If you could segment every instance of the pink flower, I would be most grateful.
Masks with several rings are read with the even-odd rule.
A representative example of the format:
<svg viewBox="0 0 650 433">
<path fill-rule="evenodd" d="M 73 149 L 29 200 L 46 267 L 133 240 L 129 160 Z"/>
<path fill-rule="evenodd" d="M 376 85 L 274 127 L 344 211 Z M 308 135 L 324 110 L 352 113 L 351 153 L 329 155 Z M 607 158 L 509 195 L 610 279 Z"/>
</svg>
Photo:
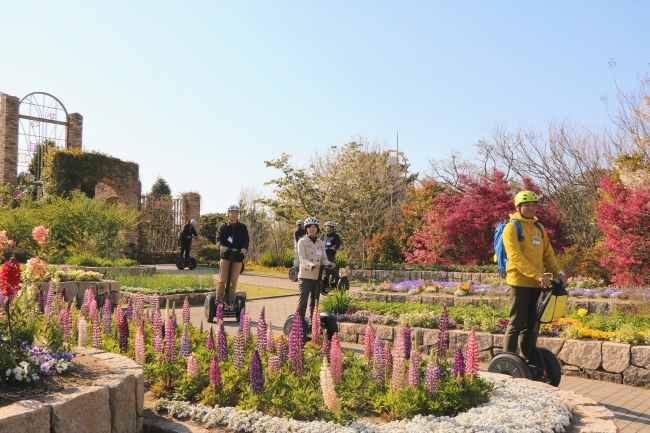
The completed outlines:
<svg viewBox="0 0 650 433">
<path fill-rule="evenodd" d="M 479 366 L 479 347 L 476 338 L 474 329 L 472 329 L 468 341 L 466 348 L 466 357 L 465 361 L 466 369 L 466 374 L 472 376 L 478 376 Z"/>
<path fill-rule="evenodd" d="M 312 325 L 311 340 L 314 345 L 319 346 L 321 345 L 321 340 L 322 336 L 321 333 L 321 329 L 320 314 L 318 310 L 318 306 L 315 307 L 313 312 L 312 321 Z"/>
<path fill-rule="evenodd" d="M 332 377 L 335 384 L 341 383 L 342 379 L 342 358 L 341 347 L 339 338 L 338 333 L 334 333 L 332 337 L 331 344 L 331 348 L 330 359 L 331 363 L 330 368 Z"/>
<path fill-rule="evenodd" d="M 220 385 L 221 381 L 221 373 L 219 365 L 215 354 L 211 362 L 210 369 L 210 384 L 214 386 L 216 386 Z"/>
<path fill-rule="evenodd" d="M 257 347 L 258 351 L 262 354 L 266 352 L 267 346 L 267 340 L 266 342 L 267 334 L 267 325 L 265 319 L 265 309 L 263 306 L 259 315 L 257 326 Z"/>
<path fill-rule="evenodd" d="M 190 355 L 187 360 L 187 374 L 188 374 L 195 378 L 198 377 L 199 373 L 198 368 L 198 360 L 194 356 Z"/>
<path fill-rule="evenodd" d="M 49 234 L 49 230 L 45 228 L 42 226 L 38 226 L 33 229 L 32 234 L 33 238 L 43 247 Z"/>
<path fill-rule="evenodd" d="M 4 296 L 8 298 L 16 294 L 20 289 L 20 265 L 14 256 L 7 260 L 0 271 L 0 290 Z"/>
<path fill-rule="evenodd" d="M 182 309 L 182 314 L 183 324 L 189 324 L 190 322 L 190 306 L 189 302 L 188 297 L 185 297 L 185 298 Z"/>
<path fill-rule="evenodd" d="M 367 360 L 371 359 L 373 352 L 373 347 L 375 339 L 375 333 L 370 321 L 369 320 L 364 332 L 364 355 Z"/>
<path fill-rule="evenodd" d="M 141 365 L 145 365 L 145 344 L 143 335 L 141 330 L 137 330 L 135 336 L 134 346 L 135 356 L 135 360 L 137 364 Z"/>
<path fill-rule="evenodd" d="M 34 278 L 38 278 L 42 277 L 45 273 L 47 269 L 45 263 L 41 259 L 37 258 L 32 258 L 27 261 L 26 266 L 27 272 L 33 276 Z"/>
<path fill-rule="evenodd" d="M 8 246 L 13 244 L 14 242 L 7 237 L 6 232 L 7 231 L 0 231 L 0 251 L 1 251 L 5 250 Z"/>
</svg>

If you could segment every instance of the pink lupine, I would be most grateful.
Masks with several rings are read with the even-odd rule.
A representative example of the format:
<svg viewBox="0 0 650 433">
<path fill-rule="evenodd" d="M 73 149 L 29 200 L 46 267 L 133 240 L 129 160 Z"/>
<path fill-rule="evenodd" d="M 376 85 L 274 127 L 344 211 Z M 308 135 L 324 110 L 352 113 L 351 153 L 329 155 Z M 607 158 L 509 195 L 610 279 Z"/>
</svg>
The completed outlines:
<svg viewBox="0 0 650 433">
<path fill-rule="evenodd" d="M 103 331 L 106 335 L 111 333 L 112 319 L 111 315 L 112 309 L 111 303 L 108 297 L 106 297 L 103 308 Z"/>
<path fill-rule="evenodd" d="M 243 333 L 246 341 L 248 342 L 248 341 L 252 340 L 251 324 L 251 320 L 250 316 L 246 310 L 245 312 L 245 309 L 241 311 L 243 311 L 242 328 Z"/>
<path fill-rule="evenodd" d="M 84 293 L 84 297 L 80 311 L 80 314 L 86 319 L 88 318 L 89 306 L 89 295 L 90 289 L 86 289 Z M 53 281 L 49 283 L 53 284 Z"/>
<path fill-rule="evenodd" d="M 151 309 L 151 317 L 152 323 L 154 316 L 154 312 L 158 311 L 159 315 L 160 314 L 159 309 L 160 300 L 159 295 L 156 294 L 151 297 L 151 301 L 150 305 Z"/>
<path fill-rule="evenodd" d="M 188 334 L 188 324 L 184 325 L 180 343 L 180 349 L 179 354 L 181 357 L 185 357 L 190 356 L 191 352 L 191 347 L 190 340 Z"/>
<path fill-rule="evenodd" d="M 84 347 L 86 347 L 88 343 L 88 338 L 87 321 L 82 317 L 80 317 L 78 321 L 78 345 Z"/>
<path fill-rule="evenodd" d="M 466 356 L 465 360 L 466 368 L 466 374 L 470 376 L 478 376 L 479 368 L 479 347 L 476 338 L 474 329 L 472 329 L 470 334 L 466 348 Z"/>
<path fill-rule="evenodd" d="M 404 349 L 405 356 L 407 361 L 410 357 L 412 344 L 412 339 L 411 330 L 408 324 L 406 324 L 402 330 L 402 334 Z"/>
<path fill-rule="evenodd" d="M 102 338 L 100 326 L 100 316 L 98 311 L 96 311 L 92 321 L 92 348 L 101 348 Z"/>
<path fill-rule="evenodd" d="M 245 364 L 245 340 L 241 328 L 238 328 L 237 333 L 235 334 L 233 346 L 233 364 L 236 369 L 240 369 L 244 368 Z"/>
<path fill-rule="evenodd" d="M 183 324 L 190 324 L 190 306 L 188 297 L 186 296 L 183 304 L 182 311 L 182 316 Z"/>
<path fill-rule="evenodd" d="M 134 345 L 135 358 L 135 362 L 140 365 L 144 365 L 146 361 L 145 348 L 145 340 L 141 329 L 138 329 L 135 334 Z"/>
<path fill-rule="evenodd" d="M 370 319 L 365 327 L 364 336 L 364 357 L 368 360 L 372 359 L 373 351 L 373 347 L 375 339 L 375 334 L 374 329 L 371 324 Z"/>
<path fill-rule="evenodd" d="M 267 336 L 266 340 L 267 344 L 266 351 L 270 353 L 273 350 L 275 342 L 274 341 L 274 337 L 272 329 L 272 325 L 270 321 L 268 327 L 267 332 Z"/>
<path fill-rule="evenodd" d="M 331 343 L 329 339 L 324 335 L 322 336 L 321 351 L 321 358 L 324 359 L 328 359 L 330 358 L 331 350 Z M 322 332 L 325 333 L 325 331 Z"/>
<path fill-rule="evenodd" d="M 217 307 L 215 317 L 215 322 L 218 323 L 218 322 L 223 320 L 223 306 L 220 302 Z M 239 316 L 242 317 L 244 316 Z"/>
<path fill-rule="evenodd" d="M 338 333 L 334 333 L 332 337 L 331 344 L 331 348 L 330 359 L 331 363 L 330 368 L 333 380 L 335 384 L 340 384 L 343 378 L 342 369 L 342 358 L 341 347 L 339 338 Z"/>
<path fill-rule="evenodd" d="M 320 314 L 318 310 L 318 305 L 316 305 L 314 309 L 313 314 L 311 320 L 312 325 L 311 338 L 312 343 L 317 346 L 321 345 L 322 331 L 320 319 Z"/>
<path fill-rule="evenodd" d="M 267 336 L 267 325 L 265 319 L 265 309 L 263 306 L 259 315 L 257 326 L 257 347 L 258 351 L 262 354 L 266 352 L 267 344 L 266 338 Z"/>
<path fill-rule="evenodd" d="M 384 357 L 386 372 L 386 378 L 389 378 L 391 373 L 393 370 L 393 356 L 391 348 L 390 343 L 387 342 L 384 346 Z"/>
<path fill-rule="evenodd" d="M 269 376 L 273 375 L 274 374 L 280 370 L 280 359 L 278 355 L 270 354 L 268 356 L 268 372 Z"/>
<path fill-rule="evenodd" d="M 198 360 L 194 356 L 190 355 L 187 360 L 187 374 L 195 378 L 198 377 L 199 373 L 198 368 Z"/>
<path fill-rule="evenodd" d="M 419 365 L 421 361 L 421 356 L 419 351 L 417 347 L 413 347 L 411 353 L 409 361 L 408 378 L 408 385 L 412 387 L 418 387 L 420 379 L 419 372 Z"/>
<path fill-rule="evenodd" d="M 404 389 L 406 382 L 406 377 L 405 358 L 403 337 L 401 333 L 398 333 L 394 343 L 392 377 L 391 387 L 394 392 L 400 391 Z"/>
<path fill-rule="evenodd" d="M 224 362 L 228 360 L 228 356 L 227 337 L 224 327 L 223 321 L 221 321 L 218 328 L 217 333 L 216 349 L 217 351 L 217 358 L 219 362 Z"/>
<path fill-rule="evenodd" d="M 376 336 L 373 343 L 372 364 L 371 378 L 376 381 L 384 381 L 386 377 L 386 365 L 384 345 L 383 341 L 377 336 Z"/>
<path fill-rule="evenodd" d="M 173 362 L 175 360 L 176 352 L 175 336 L 174 331 L 173 319 L 170 316 L 165 323 L 165 345 L 164 360 L 169 362 Z"/>
<path fill-rule="evenodd" d="M 58 314 L 58 318 L 57 323 L 60 328 L 64 327 L 63 326 L 65 314 L 65 309 L 61 309 Z"/>
<path fill-rule="evenodd" d="M 209 377 L 210 375 L 210 385 L 215 386 L 216 386 L 220 385 L 221 381 L 221 373 L 219 363 L 215 355 L 211 361 L 210 370 Z"/>
<path fill-rule="evenodd" d="M 72 301 L 68 304 L 68 305 L 64 312 L 63 330 L 64 332 L 64 340 L 69 343 L 70 343 L 70 339 L 72 328 L 72 317 L 70 308 Z"/>
<path fill-rule="evenodd" d="M 294 318 L 293 323 L 289 338 L 289 356 L 291 363 L 292 372 L 297 376 L 302 376 L 304 373 L 304 358 L 303 347 L 304 343 L 303 324 L 298 310 L 297 309 Z"/>
<path fill-rule="evenodd" d="M 115 317 L 116 325 L 118 328 L 118 330 L 120 325 L 121 327 L 121 323 L 125 320 L 123 316 L 123 312 L 122 308 L 118 305 L 115 310 Z"/>
<path fill-rule="evenodd" d="M 211 326 L 206 340 L 206 349 L 211 351 L 215 350 L 215 341 L 214 336 L 213 329 Z"/>
<path fill-rule="evenodd" d="M 145 316 L 144 309 L 144 298 L 143 293 L 139 292 L 136 294 L 135 309 L 135 316 L 137 317 L 137 321 L 136 326 L 139 326 L 141 321 Z"/>
<path fill-rule="evenodd" d="M 163 343 L 162 332 L 154 332 L 153 335 L 153 340 L 154 352 L 157 356 L 163 354 L 163 347 L 164 347 Z"/>
<path fill-rule="evenodd" d="M 90 303 L 89 304 L 89 317 L 92 319 L 95 315 L 98 309 L 97 303 L 95 299 L 92 299 Z"/>
</svg>

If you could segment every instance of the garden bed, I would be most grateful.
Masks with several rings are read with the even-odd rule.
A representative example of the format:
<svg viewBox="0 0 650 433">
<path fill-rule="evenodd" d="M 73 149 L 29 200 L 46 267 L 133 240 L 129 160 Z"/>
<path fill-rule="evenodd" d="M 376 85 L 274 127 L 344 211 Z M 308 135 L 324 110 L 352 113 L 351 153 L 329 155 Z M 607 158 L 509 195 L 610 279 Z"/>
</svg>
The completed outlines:
<svg viewBox="0 0 650 433">
<path fill-rule="evenodd" d="M 459 272 L 432 271 L 420 270 L 371 270 L 353 269 L 347 268 L 347 275 L 351 280 L 372 281 L 385 281 L 395 283 L 412 280 L 444 281 L 449 282 L 480 282 L 500 277 L 498 273 Z"/>
<path fill-rule="evenodd" d="M 156 274 L 156 266 L 144 266 L 112 267 L 96 267 L 86 266 L 64 265 L 58 267 L 73 270 L 81 270 L 87 272 L 96 272 L 105 276 L 108 273 L 112 273 L 124 275 L 152 275 Z"/>
</svg>

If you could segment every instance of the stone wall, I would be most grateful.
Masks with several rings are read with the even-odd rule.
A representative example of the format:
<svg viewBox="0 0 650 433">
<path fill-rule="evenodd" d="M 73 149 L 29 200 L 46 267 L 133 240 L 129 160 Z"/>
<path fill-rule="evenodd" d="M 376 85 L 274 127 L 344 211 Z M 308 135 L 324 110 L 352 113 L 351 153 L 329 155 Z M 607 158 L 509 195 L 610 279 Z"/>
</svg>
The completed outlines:
<svg viewBox="0 0 650 433">
<path fill-rule="evenodd" d="M 346 269 L 347 275 L 350 279 L 368 281 L 391 282 L 398 283 L 403 281 L 414 280 L 448 281 L 451 282 L 479 282 L 487 280 L 489 278 L 494 278 L 499 277 L 499 273 L 470 273 L 456 272 L 434 271 L 402 270 L 372 270 Z"/>
<path fill-rule="evenodd" d="M 8 183 L 17 184 L 17 161 L 19 113 L 19 98 L 5 94 L 0 92 L 0 187 Z"/>
<path fill-rule="evenodd" d="M 65 268 L 69 270 L 80 270 L 88 272 L 90 271 L 99 273 L 105 275 L 108 273 L 112 273 L 126 275 L 154 275 L 156 272 L 156 266 L 148 266 L 144 265 L 140 266 L 122 267 L 100 267 L 80 266 L 76 266 L 66 265 L 64 266 L 60 266 L 61 268 Z"/>
<path fill-rule="evenodd" d="M 67 148 L 79 149 L 80 151 L 82 148 L 83 116 L 80 113 L 72 113 L 68 115 L 67 143 Z"/>
<path fill-rule="evenodd" d="M 119 304 L 121 288 L 121 282 L 117 281 L 103 280 L 98 282 L 82 281 L 59 282 L 59 290 L 65 289 L 65 302 L 75 301 L 78 308 L 83 302 L 84 294 L 89 287 L 93 290 L 98 307 L 101 307 L 107 297 L 110 301 L 113 307 Z M 49 288 L 49 283 L 44 282 L 40 284 L 40 289 L 47 295 Z"/>
<path fill-rule="evenodd" d="M 201 198 L 199 193 L 193 192 L 187 192 L 182 194 L 183 199 L 186 201 L 187 208 L 187 212 L 185 220 L 195 219 L 197 223 L 196 229 L 197 233 L 200 233 L 200 225 L 201 221 L 200 216 L 200 204 Z M 199 248 L 199 242 L 195 240 L 192 243 L 190 250 L 190 257 L 197 257 Z"/>
</svg>

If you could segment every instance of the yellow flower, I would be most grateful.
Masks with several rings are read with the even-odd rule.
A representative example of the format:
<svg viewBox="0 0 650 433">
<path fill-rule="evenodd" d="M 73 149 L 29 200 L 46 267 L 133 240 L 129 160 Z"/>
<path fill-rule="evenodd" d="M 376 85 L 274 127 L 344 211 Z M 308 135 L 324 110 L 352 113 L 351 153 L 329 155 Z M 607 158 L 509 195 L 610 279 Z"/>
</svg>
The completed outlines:
<svg viewBox="0 0 650 433">
<path fill-rule="evenodd" d="M 588 310 L 587 309 L 581 308 L 582 309 L 578 309 L 577 314 L 582 317 L 587 315 L 588 314 Z"/>
</svg>

